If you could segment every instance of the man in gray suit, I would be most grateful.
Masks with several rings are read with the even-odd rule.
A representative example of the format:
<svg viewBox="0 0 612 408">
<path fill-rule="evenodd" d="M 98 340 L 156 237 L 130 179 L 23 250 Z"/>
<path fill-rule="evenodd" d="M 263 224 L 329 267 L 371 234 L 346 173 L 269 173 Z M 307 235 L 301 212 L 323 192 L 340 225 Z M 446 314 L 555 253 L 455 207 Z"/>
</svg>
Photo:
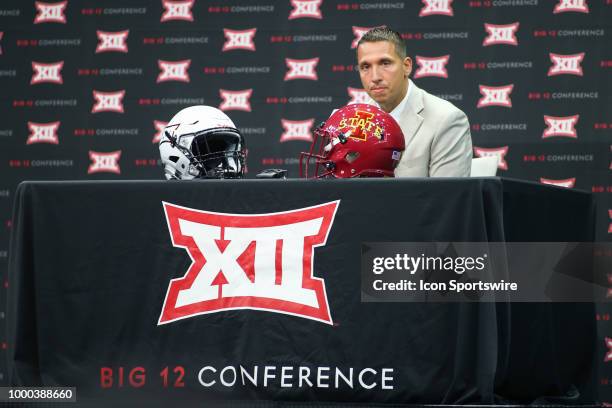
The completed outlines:
<svg viewBox="0 0 612 408">
<path fill-rule="evenodd" d="M 364 88 L 372 99 L 372 103 L 390 114 L 399 124 L 404 134 L 406 147 L 400 162 L 395 170 L 395 177 L 466 177 L 470 175 L 472 152 L 472 145 L 468 119 L 462 111 L 449 102 L 432 95 L 417 87 L 409 78 L 412 68 L 412 59 L 406 56 L 406 45 L 399 34 L 385 27 L 377 27 L 366 33 L 357 44 L 357 60 L 360 77 Z"/>
</svg>

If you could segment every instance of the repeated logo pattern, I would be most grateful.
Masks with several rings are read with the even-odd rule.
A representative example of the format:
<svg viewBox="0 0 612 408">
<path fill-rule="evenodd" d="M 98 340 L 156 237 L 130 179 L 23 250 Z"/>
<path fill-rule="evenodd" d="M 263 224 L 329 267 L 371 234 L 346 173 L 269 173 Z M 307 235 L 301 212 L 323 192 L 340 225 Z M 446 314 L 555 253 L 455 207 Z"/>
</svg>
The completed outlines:
<svg viewBox="0 0 612 408">
<path fill-rule="evenodd" d="M 604 137 L 612 128 L 612 118 L 585 113 L 588 105 L 603 106 L 608 98 L 594 78 L 610 74 L 612 58 L 597 52 L 597 44 L 608 36 L 593 12 L 610 14 L 611 6 L 591 4 L 588 0 L 559 0 L 550 6 L 533 2 L 471 2 L 464 4 L 449 0 L 423 0 L 416 2 L 338 4 L 324 0 L 290 0 L 272 5 L 228 3 L 222 6 L 211 1 L 165 0 L 142 7 L 128 7 L 117 1 L 85 7 L 74 1 L 66 0 L 21 6 L 20 14 L 32 13 L 31 34 L 11 30 L 10 19 L 0 35 L 3 62 L 16 65 L 28 55 L 31 74 L 19 69 L 0 70 L 0 82 L 7 82 L 12 109 L 26 113 L 25 123 L 18 114 L 8 126 L 11 134 L 29 124 L 62 123 L 62 131 L 40 130 L 9 142 L 19 149 L 37 143 L 58 143 L 77 135 L 80 143 L 93 143 L 99 134 L 125 136 L 104 139 L 109 151 L 121 150 L 137 178 L 161 176 L 155 146 L 160 136 L 159 126 L 184 106 L 206 104 L 228 111 L 249 142 L 249 168 L 254 172 L 270 163 L 287 163 L 291 174 L 299 152 L 311 138 L 312 126 L 346 103 L 372 102 L 359 81 L 354 52 L 361 37 L 372 27 L 385 24 L 397 29 L 408 42 L 408 54 L 413 60 L 412 78 L 419 86 L 454 103 L 468 114 L 475 146 L 504 152 L 505 160 L 500 161 L 501 174 L 534 180 L 572 178 L 588 169 L 572 159 L 569 149 L 545 167 L 535 165 L 542 154 L 538 142 L 547 150 L 563 139 L 576 141 L 572 148 L 580 150 L 578 143 L 593 141 L 590 130 L 596 130 Z M 125 113 L 121 123 L 110 120 L 102 114 Z M 56 95 L 73 94 L 77 97 L 49 97 L 50 86 L 61 90 Z M 55 34 L 52 27 L 65 27 L 72 36 Z M 564 14 L 573 18 L 572 29 L 564 29 Z M 30 92 L 23 88 L 23 75 L 29 75 Z M 591 188 L 587 177 L 579 177 L 583 188 Z M 460 20 L 469 22 L 467 32 L 455 23 Z M 367 25 L 352 24 L 367 15 Z M 90 175 L 81 163 L 80 178 Z M 526 12 L 538 18 L 525 19 Z M 609 173 L 608 165 L 600 171 Z"/>
</svg>

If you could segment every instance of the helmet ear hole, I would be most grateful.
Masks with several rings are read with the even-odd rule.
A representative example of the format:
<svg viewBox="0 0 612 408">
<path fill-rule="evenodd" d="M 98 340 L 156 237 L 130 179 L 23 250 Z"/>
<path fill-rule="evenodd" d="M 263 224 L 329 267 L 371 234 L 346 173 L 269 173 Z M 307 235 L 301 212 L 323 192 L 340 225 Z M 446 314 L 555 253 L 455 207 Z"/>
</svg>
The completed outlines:
<svg viewBox="0 0 612 408">
<path fill-rule="evenodd" d="M 168 159 L 173 162 L 176 163 L 178 162 L 179 158 L 178 156 L 169 156 L 169 158 Z"/>
<path fill-rule="evenodd" d="M 353 163 L 360 155 L 359 152 L 355 151 L 350 151 L 352 152 L 348 152 L 345 156 L 345 160 L 349 163 Z"/>
</svg>

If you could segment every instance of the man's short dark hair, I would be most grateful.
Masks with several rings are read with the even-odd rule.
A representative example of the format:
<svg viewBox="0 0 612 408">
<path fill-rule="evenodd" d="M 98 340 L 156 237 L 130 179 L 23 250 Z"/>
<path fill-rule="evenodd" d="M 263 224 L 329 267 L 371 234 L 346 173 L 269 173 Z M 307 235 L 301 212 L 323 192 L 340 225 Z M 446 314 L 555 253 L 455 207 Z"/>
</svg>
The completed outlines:
<svg viewBox="0 0 612 408">
<path fill-rule="evenodd" d="M 381 27 L 376 27 L 370 30 L 362 36 L 358 43 L 357 47 L 358 46 L 366 42 L 375 42 L 386 41 L 392 43 L 397 54 L 402 60 L 407 57 L 406 50 L 406 43 L 398 32 L 392 30 L 385 26 L 379 26 Z"/>
</svg>

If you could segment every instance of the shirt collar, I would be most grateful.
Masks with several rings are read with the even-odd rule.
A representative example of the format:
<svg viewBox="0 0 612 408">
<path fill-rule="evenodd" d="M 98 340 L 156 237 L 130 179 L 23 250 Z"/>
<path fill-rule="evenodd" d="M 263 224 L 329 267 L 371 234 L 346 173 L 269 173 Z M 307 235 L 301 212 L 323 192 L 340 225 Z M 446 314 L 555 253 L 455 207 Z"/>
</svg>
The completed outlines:
<svg viewBox="0 0 612 408">
<path fill-rule="evenodd" d="M 412 83 L 410 79 L 408 79 L 407 87 L 407 91 L 406 94 L 400 103 L 389 113 L 395 120 L 399 122 L 402 113 L 406 105 L 412 89 L 413 88 Z"/>
</svg>

